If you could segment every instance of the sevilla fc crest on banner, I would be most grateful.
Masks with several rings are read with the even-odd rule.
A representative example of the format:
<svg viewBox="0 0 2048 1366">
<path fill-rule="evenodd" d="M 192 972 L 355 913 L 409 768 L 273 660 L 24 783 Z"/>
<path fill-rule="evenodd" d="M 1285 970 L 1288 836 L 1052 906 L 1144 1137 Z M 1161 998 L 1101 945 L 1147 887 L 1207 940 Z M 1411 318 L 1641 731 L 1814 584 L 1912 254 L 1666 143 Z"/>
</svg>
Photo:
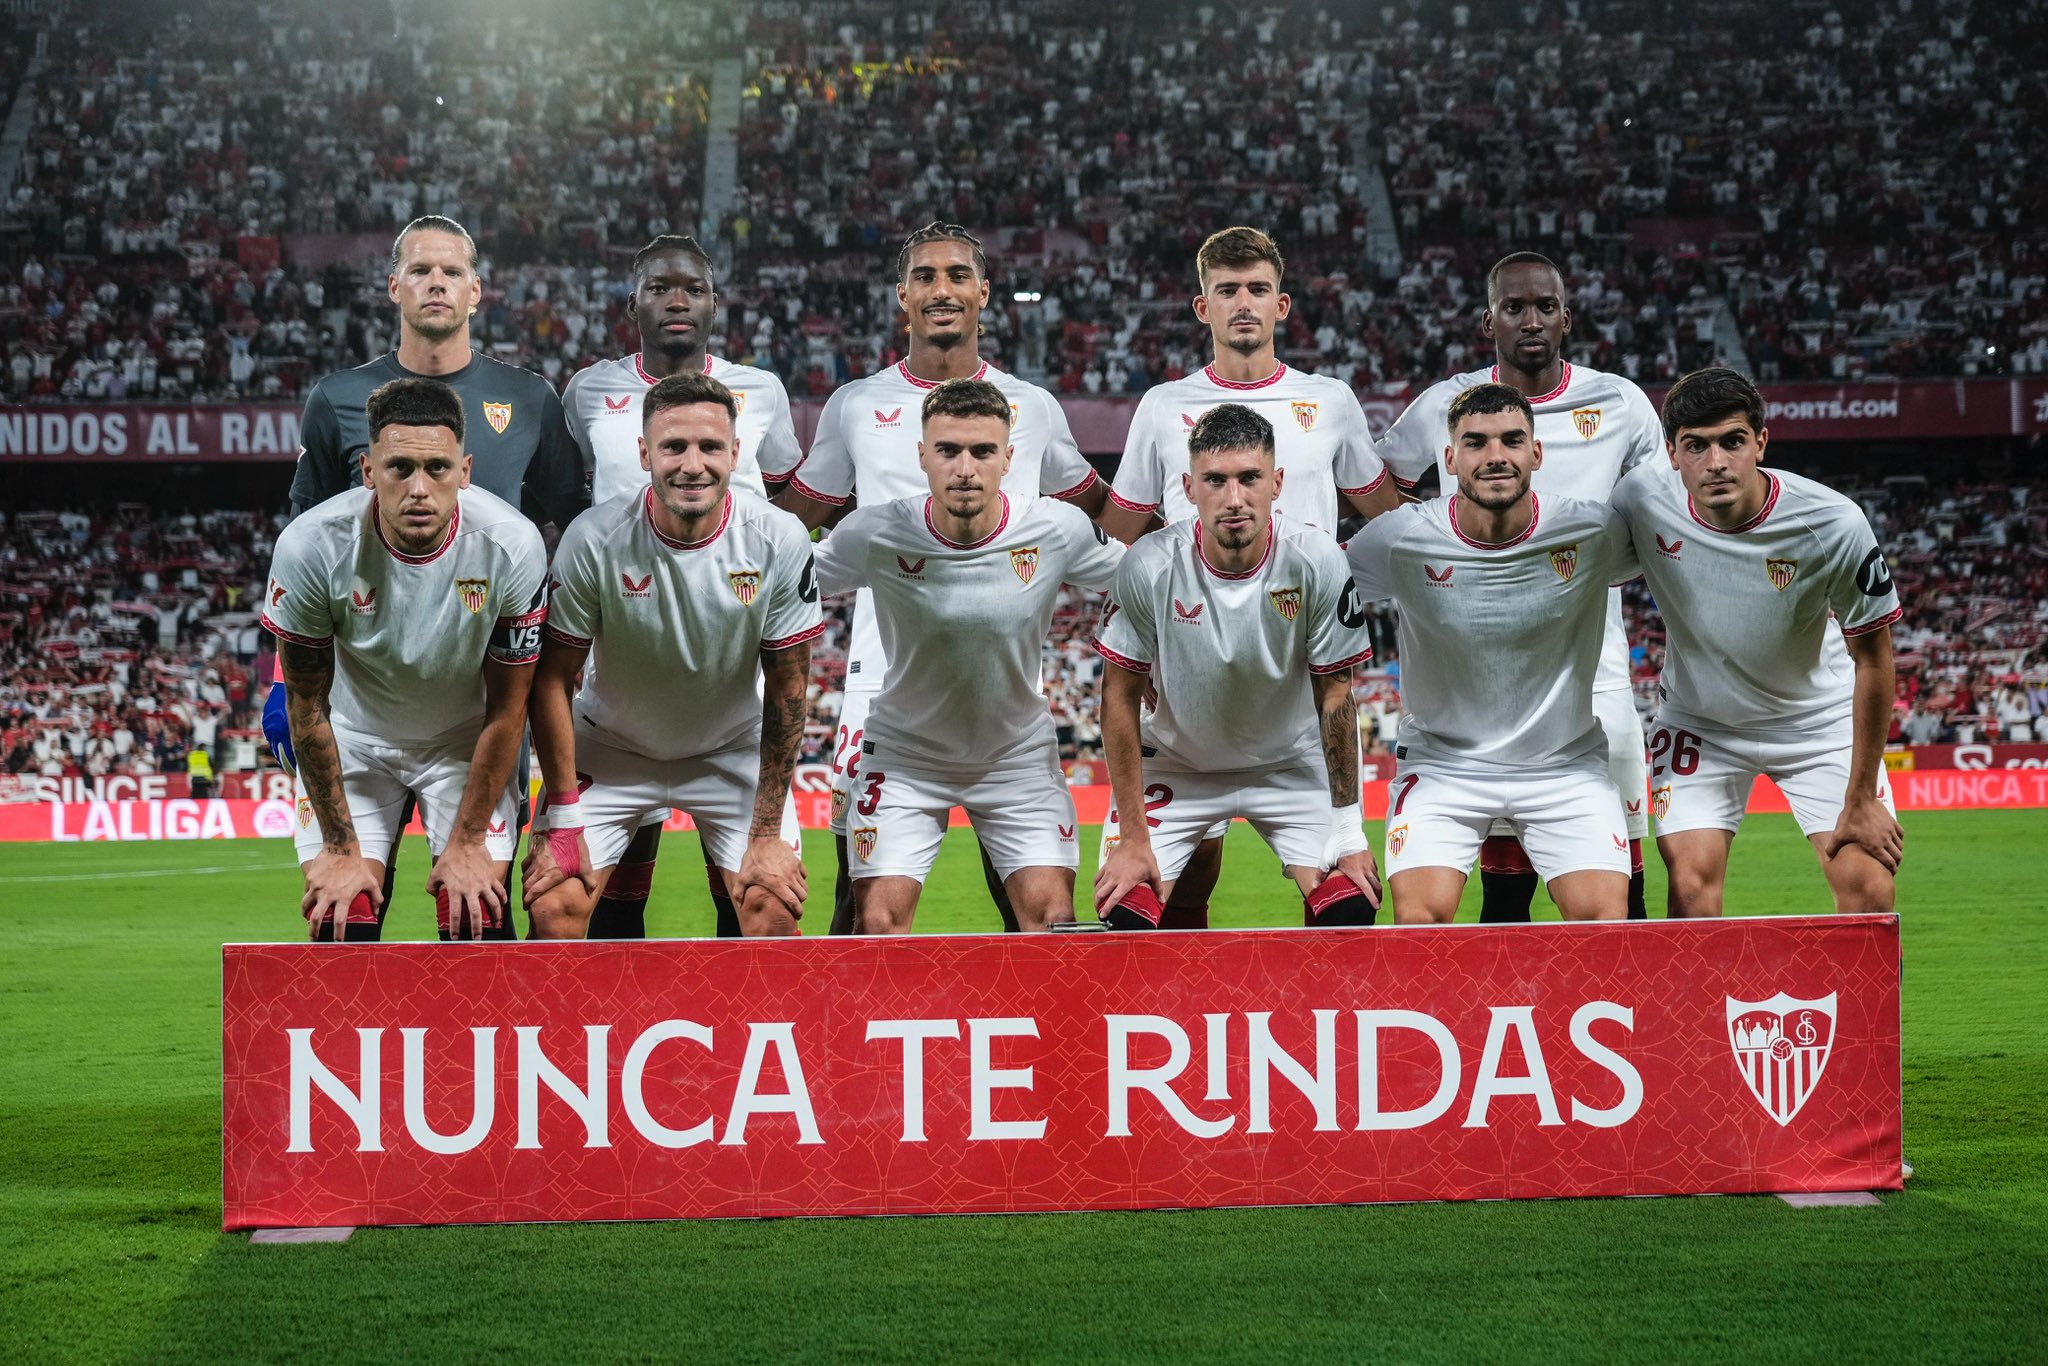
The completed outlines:
<svg viewBox="0 0 2048 1366">
<path fill-rule="evenodd" d="M 1780 1126 L 1788 1125 L 1799 1112 L 1820 1082 L 1833 1045 L 1837 994 L 1804 1001 L 1780 992 L 1764 1002 L 1749 1002 L 1727 997 L 1726 1005 L 1729 1037 L 1737 1067 L 1749 1091 Z"/>
<path fill-rule="evenodd" d="M 488 579 L 465 578 L 456 580 L 455 585 L 462 604 L 472 614 L 479 614 L 487 603 Z"/>
<path fill-rule="evenodd" d="M 758 571 L 731 572 L 727 576 L 732 591 L 743 606 L 751 606 L 757 597 L 761 577 Z"/>
<path fill-rule="evenodd" d="M 1033 546 L 1009 551 L 1009 558 L 1013 569 L 1021 582 L 1028 585 L 1035 575 L 1039 560 L 1039 547 Z"/>
</svg>

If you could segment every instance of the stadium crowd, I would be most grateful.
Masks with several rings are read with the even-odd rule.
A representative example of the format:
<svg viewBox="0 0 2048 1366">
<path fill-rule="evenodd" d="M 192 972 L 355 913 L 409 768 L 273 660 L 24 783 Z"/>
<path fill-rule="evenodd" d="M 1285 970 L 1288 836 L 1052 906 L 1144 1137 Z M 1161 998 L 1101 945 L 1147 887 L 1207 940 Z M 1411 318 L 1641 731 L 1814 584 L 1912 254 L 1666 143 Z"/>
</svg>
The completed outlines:
<svg viewBox="0 0 2048 1366">
<path fill-rule="evenodd" d="M 1715 358 L 1724 307 L 1762 379 L 2037 372 L 2048 367 L 2042 192 L 2026 152 L 2048 112 L 2048 4 L 1898 3 L 1850 11 L 1737 0 L 1704 25 L 1684 6 L 1599 0 L 1486 0 L 1473 4 L 1103 12 L 1070 0 L 925 11 L 843 3 L 575 15 L 510 5 L 484 19 L 417 14 L 400 41 L 363 10 L 220 0 L 196 8 L 104 4 L 58 27 L 29 101 L 28 161 L 4 208 L 22 230 L 0 273 L 0 380 L 14 399 L 293 397 L 319 375 L 383 351 L 390 327 L 379 268 L 348 254 L 423 211 L 463 218 L 484 246 L 489 286 L 476 333 L 493 352 L 556 379 L 630 345 L 622 257 L 654 233 L 700 225 L 710 93 L 696 53 L 744 53 L 736 197 L 713 234 L 726 266 L 723 355 L 774 369 L 802 397 L 896 360 L 902 332 L 882 265 L 906 228 L 937 215 L 972 224 L 997 246 L 999 306 L 986 315 L 986 352 L 1069 393 L 1134 393 L 1200 365 L 1206 343 L 1185 307 L 1199 225 L 1244 218 L 1270 227 L 1293 259 L 1285 359 L 1369 386 L 1418 384 L 1473 364 L 1482 268 L 1510 245 L 1545 249 L 1568 267 L 1588 363 L 1654 382 Z M 1374 259 L 1373 228 L 1392 228 L 1401 252 Z"/>
</svg>

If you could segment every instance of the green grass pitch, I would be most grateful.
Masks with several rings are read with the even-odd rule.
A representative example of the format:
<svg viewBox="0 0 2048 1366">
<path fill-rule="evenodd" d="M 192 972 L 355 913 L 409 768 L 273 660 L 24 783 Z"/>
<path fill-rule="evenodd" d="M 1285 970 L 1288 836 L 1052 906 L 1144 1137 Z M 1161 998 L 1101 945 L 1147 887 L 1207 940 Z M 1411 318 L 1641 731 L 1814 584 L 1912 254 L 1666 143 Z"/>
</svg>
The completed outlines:
<svg viewBox="0 0 2048 1366">
<path fill-rule="evenodd" d="M 9 1361 L 986 1360 L 1817 1361 L 2048 1360 L 2048 896 L 2041 876 L 2048 812 L 1912 815 L 1903 881 L 1906 1151 L 1918 1174 L 1880 1207 L 1795 1210 L 1772 1197 L 1572 1201 L 1175 1213 L 363 1230 L 343 1246 L 259 1246 L 219 1232 L 219 944 L 299 934 L 291 851 L 279 843 L 0 846 L 0 1356 Z M 1787 817 L 1753 818 L 1738 842 L 1729 903 L 1742 914 L 1824 910 L 1822 879 Z M 1258 840 L 1237 826 L 1218 903 L 1218 924 L 1298 924 L 1299 905 Z M 970 837 L 956 831 L 932 881 L 919 929 L 992 930 Z M 668 837 L 649 926 L 657 934 L 707 933 L 710 917 L 693 837 Z M 395 935 L 423 938 L 432 921 L 425 894 L 411 893 L 393 914 Z M 812 887 L 830 891 L 830 843 L 813 838 Z M 425 879 L 424 849 L 410 840 L 401 865 L 408 885 Z"/>
</svg>

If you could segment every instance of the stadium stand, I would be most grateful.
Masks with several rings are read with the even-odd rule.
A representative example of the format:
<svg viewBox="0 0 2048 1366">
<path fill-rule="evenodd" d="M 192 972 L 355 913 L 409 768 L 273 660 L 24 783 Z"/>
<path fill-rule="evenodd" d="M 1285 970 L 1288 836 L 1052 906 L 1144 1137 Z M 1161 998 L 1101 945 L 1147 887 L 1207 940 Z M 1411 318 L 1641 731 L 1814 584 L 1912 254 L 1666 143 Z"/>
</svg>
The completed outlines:
<svg viewBox="0 0 2048 1366">
<path fill-rule="evenodd" d="M 414 213 L 447 212 L 471 226 L 486 256 L 479 343 L 554 380 L 635 344 L 623 308 L 630 252 L 661 230 L 704 230 L 724 266 L 722 355 L 775 369 L 801 399 L 898 358 L 902 336 L 886 268 L 903 231 L 938 215 L 982 231 L 1001 270 L 984 352 L 1070 395 L 1131 394 L 1200 366 L 1209 342 L 1187 310 L 1194 245 L 1215 224 L 1240 217 L 1271 227 L 1291 258 L 1287 361 L 1347 378 L 1363 395 L 1478 365 L 1484 267 L 1507 247 L 1538 246 L 1566 265 L 1578 317 L 1574 357 L 1650 381 L 1726 356 L 1767 380 L 2048 373 L 2048 202 L 2028 155 L 2048 117 L 2048 5 L 1891 4 L 1864 9 L 1730 0 L 1708 25 L 1678 4 L 1553 0 L 1116 12 L 1065 0 L 921 10 L 838 1 L 721 12 L 503 4 L 484 17 L 422 3 L 401 42 L 371 12 L 283 0 L 164 6 L 109 0 L 52 25 L 34 78 L 27 34 L 0 35 L 0 105 L 26 116 L 23 162 L 0 194 L 0 387 L 11 401 L 294 399 L 321 375 L 386 350 L 392 323 L 377 252 Z M 247 675 L 259 648 L 246 610 L 275 527 L 256 513 L 8 503 L 0 561 L 0 760 L 10 772 L 182 763 L 181 745 L 249 728 Z M 1926 741 L 2041 735 L 2048 690 L 2048 506 L 2039 483 L 1967 482 L 1900 460 L 1830 479 L 1862 500 L 1893 555 L 1902 592 L 1899 736 Z M 1070 758 L 1099 754 L 1088 605 L 1071 596 L 1045 653 L 1048 693 Z M 729 211 L 705 225 L 710 53 L 739 59 L 738 182 Z M 817 645 L 807 762 L 829 757 L 844 665 L 845 611 Z M 1398 665 L 1386 618 L 1374 627 L 1383 672 L 1359 681 L 1376 748 L 1399 732 Z M 1662 656 L 1653 607 L 1631 601 L 1637 671 L 1647 691 Z"/>
</svg>

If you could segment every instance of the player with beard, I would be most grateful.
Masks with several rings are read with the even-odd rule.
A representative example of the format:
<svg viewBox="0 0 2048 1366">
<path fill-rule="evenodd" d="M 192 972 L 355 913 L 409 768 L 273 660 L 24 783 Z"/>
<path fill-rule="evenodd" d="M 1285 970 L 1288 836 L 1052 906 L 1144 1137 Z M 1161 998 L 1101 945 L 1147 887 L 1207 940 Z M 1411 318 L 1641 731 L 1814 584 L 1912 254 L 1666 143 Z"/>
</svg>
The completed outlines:
<svg viewBox="0 0 2048 1366">
<path fill-rule="evenodd" d="M 304 910 L 316 939 L 376 940 L 389 904 L 384 873 L 401 834 L 408 795 L 417 795 L 434 859 L 429 881 L 442 938 L 513 938 L 504 881 L 515 845 L 513 776 L 545 611 L 546 557 L 540 534 L 515 508 L 467 482 L 472 460 L 463 454 L 465 413 L 460 397 L 441 382 L 408 377 L 380 387 L 366 402 L 371 445 L 360 466 L 363 484 L 307 510 L 278 537 L 263 604 L 263 625 L 280 639 L 279 662 L 297 756 L 298 849 L 305 874 Z"/>
<path fill-rule="evenodd" d="M 1092 517 L 1102 512 L 1107 494 L 1075 443 L 1063 411 L 1052 394 L 993 367 L 978 355 L 979 317 L 989 300 L 988 266 L 978 240 L 957 224 L 933 223 L 909 235 L 897 256 L 897 299 L 907 318 L 910 350 L 904 362 L 835 390 L 824 409 L 809 453 L 780 502 L 814 529 L 843 516 L 854 502 L 868 507 L 923 494 L 928 488 L 918 457 L 921 405 L 943 380 L 982 379 L 1005 394 L 1015 418 L 1010 440 L 1013 453 L 1001 485 L 1019 508 L 1041 493 L 1073 504 Z M 834 933 L 851 933 L 855 917 L 846 838 L 847 807 L 861 778 L 867 713 L 889 667 L 875 616 L 874 593 L 864 588 L 856 599 L 840 718 L 833 751 L 833 822 L 840 872 L 835 898 Z M 984 874 L 1007 930 L 1017 927 L 993 864 L 984 852 Z"/>
<path fill-rule="evenodd" d="M 1357 713 L 1350 686 L 1353 667 L 1371 658 L 1365 611 L 1341 551 L 1330 537 L 1275 513 L 1287 479 L 1275 462 L 1273 426 L 1245 405 L 1223 404 L 1205 413 L 1188 438 L 1190 468 L 1182 488 L 1198 513 L 1141 539 L 1124 559 L 1104 609 L 1097 649 L 1109 664 L 1101 689 L 1104 744 L 1117 804 L 1133 815 L 1094 880 L 1096 913 L 1114 929 L 1158 928 L 1171 887 L 1197 845 L 1215 825 L 1242 817 L 1266 840 L 1304 896 L 1307 923 L 1318 926 L 1371 925 L 1378 900 L 1378 875 L 1363 828 L 1359 790 Z M 1140 699 L 1157 671 L 1157 699 L 1144 738 L 1140 733 Z"/>
<path fill-rule="evenodd" d="M 680 374 L 705 374 L 726 386 L 736 407 L 736 462 L 729 478 L 733 486 L 760 495 L 780 490 L 801 460 L 786 389 L 771 371 L 730 361 L 707 351 L 719 316 L 714 274 L 707 252 L 690 236 L 664 235 L 654 238 L 635 255 L 628 310 L 639 331 L 640 348 L 636 354 L 597 363 L 573 375 L 561 396 L 569 427 L 590 475 L 595 505 L 648 488 L 649 478 L 641 462 L 641 404 L 644 394 L 661 379 Z M 662 824 L 652 821 L 635 835 L 609 876 L 589 922 L 589 938 L 644 938 L 644 914 L 660 843 Z M 713 901 L 716 932 L 721 938 L 740 935 L 739 916 L 707 848 L 706 873 Z"/>
<path fill-rule="evenodd" d="M 1473 858 L 1494 822 L 1505 821 L 1520 840 L 1566 919 L 1622 919 L 1626 916 L 1630 861 L 1621 797 L 1609 775 L 1606 740 L 1592 709 L 1592 686 L 1601 650 L 1608 588 L 1639 573 L 1625 519 L 1607 503 L 1534 493 L 1530 478 L 1546 458 L 1527 398 L 1507 384 L 1481 384 L 1458 394 L 1447 415 L 1453 495 L 1403 507 L 1363 529 L 1346 547 L 1353 577 L 1366 600 L 1391 598 L 1399 607 L 1398 636 L 1407 714 L 1396 750 L 1397 770 L 1389 791 L 1386 867 L 1398 924 L 1447 924 L 1454 918 Z"/>
<path fill-rule="evenodd" d="M 451 387 L 462 401 L 471 486 L 485 490 L 545 526 L 562 529 L 589 505 L 581 458 L 565 424 L 561 402 L 543 376 L 474 352 L 469 328 L 482 296 L 476 245 L 461 223 L 429 214 L 411 221 L 393 240 L 386 293 L 399 312 L 398 348 L 363 366 L 325 376 L 308 395 L 301 421 L 301 448 L 289 494 L 294 517 L 362 483 L 360 463 L 371 442 L 365 403 L 371 392 L 398 378 L 433 378 Z M 264 734 L 281 765 L 291 771 L 295 760 L 281 680 L 269 692 L 263 718 Z M 396 881 L 395 846 L 384 889 L 387 900 Z M 410 820 L 414 801 L 407 797 L 402 823 Z M 527 806 L 521 801 L 517 818 L 523 828 Z"/>
<path fill-rule="evenodd" d="M 1399 497 L 1377 452 L 1365 414 L 1347 385 L 1333 377 L 1304 373 L 1279 362 L 1275 335 L 1292 308 L 1283 289 L 1285 259 L 1269 236 L 1254 228 L 1236 225 L 1209 236 L 1196 255 L 1199 292 L 1192 303 L 1196 316 L 1211 330 L 1212 362 L 1198 373 L 1148 389 L 1135 412 L 1102 524 L 1107 532 L 1130 543 L 1156 527 L 1187 522 L 1196 512 L 1184 489 L 1190 433 L 1203 415 L 1224 404 L 1240 404 L 1259 414 L 1273 429 L 1278 469 L 1284 473 L 1274 507 L 1294 525 L 1334 537 L 1340 517 L 1356 514 L 1369 520 L 1395 507 Z M 1220 873 L 1224 824 L 1202 841 L 1172 889 L 1162 923 L 1165 928 L 1206 927 L 1208 900 Z M 1118 810 L 1102 827 L 1101 854 L 1106 859 L 1119 840 Z"/>
<path fill-rule="evenodd" d="M 1573 323 L 1561 274 L 1551 261 L 1531 251 L 1502 257 L 1487 276 L 1488 304 L 1480 326 L 1495 348 L 1496 364 L 1439 382 L 1418 397 L 1380 440 L 1380 451 L 1395 479 L 1410 496 L 1423 489 L 1432 468 L 1446 490 L 1450 484 L 1444 435 L 1446 415 L 1458 395 L 1484 383 L 1506 383 L 1528 398 L 1544 457 L 1532 480 L 1537 493 L 1608 502 L 1623 476 L 1643 462 L 1663 459 L 1663 431 L 1654 407 L 1633 381 L 1564 360 L 1563 348 Z M 1593 706 L 1607 741 L 1611 774 L 1625 801 L 1632 867 L 1628 915 L 1644 918 L 1642 843 L 1648 832 L 1646 802 L 1647 777 L 1642 722 L 1635 706 L 1619 590 L 1611 592 Z M 1518 843 L 1503 824 L 1481 846 L 1482 922 L 1526 923 L 1539 879 Z"/>
<path fill-rule="evenodd" d="M 1109 586 L 1126 551 L 1075 508 L 1052 499 L 1007 495 L 1001 484 L 1011 459 L 1012 396 L 985 380 L 953 380 L 933 388 L 920 406 L 920 457 L 926 493 L 857 508 L 818 546 L 818 584 L 828 593 L 866 587 L 889 665 L 866 719 L 858 784 L 849 819 L 859 931 L 907 933 L 954 806 L 965 807 L 1022 930 L 1072 922 L 1077 823 L 1041 681 L 1041 652 L 1064 582 L 1098 590 Z"/>
</svg>

